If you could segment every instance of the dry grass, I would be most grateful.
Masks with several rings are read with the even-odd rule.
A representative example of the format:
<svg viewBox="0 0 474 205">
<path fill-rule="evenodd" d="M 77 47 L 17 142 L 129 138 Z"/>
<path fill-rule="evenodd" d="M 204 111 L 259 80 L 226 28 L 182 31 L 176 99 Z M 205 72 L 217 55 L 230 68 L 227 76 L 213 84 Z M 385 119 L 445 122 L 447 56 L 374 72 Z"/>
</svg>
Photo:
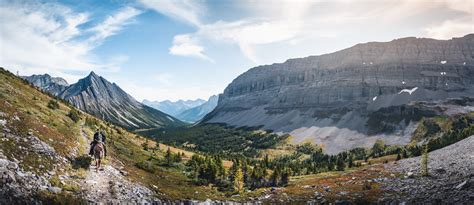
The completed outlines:
<svg viewBox="0 0 474 205">
<path fill-rule="evenodd" d="M 356 201 L 360 200 L 375 201 L 381 196 L 383 192 L 380 188 L 380 184 L 373 180 L 377 178 L 389 177 L 390 174 L 384 170 L 383 165 L 375 165 L 369 167 L 350 170 L 343 172 L 332 172 L 310 175 L 296 177 L 292 177 L 290 183 L 286 188 L 279 190 L 279 195 L 286 193 L 287 195 L 297 199 L 305 200 L 314 199 L 315 192 L 322 193 L 327 201 L 344 200 Z M 325 187 L 329 187 L 330 192 L 326 191 Z"/>
</svg>

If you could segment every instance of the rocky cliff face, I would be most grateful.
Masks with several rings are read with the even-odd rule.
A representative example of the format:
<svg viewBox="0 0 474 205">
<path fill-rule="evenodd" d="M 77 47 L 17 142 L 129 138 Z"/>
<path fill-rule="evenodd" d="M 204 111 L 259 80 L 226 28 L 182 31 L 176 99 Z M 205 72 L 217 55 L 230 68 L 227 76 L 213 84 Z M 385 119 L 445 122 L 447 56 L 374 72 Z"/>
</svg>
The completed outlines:
<svg viewBox="0 0 474 205">
<path fill-rule="evenodd" d="M 130 129 L 158 128 L 161 127 L 183 125 L 183 123 L 169 115 L 142 104 L 129 95 L 114 83 L 110 83 L 105 79 L 92 72 L 87 77 L 80 80 L 76 83 L 68 87 L 62 92 L 58 96 L 68 101 L 76 107 L 107 121 L 121 125 Z"/>
<path fill-rule="evenodd" d="M 63 91 L 69 85 L 65 79 L 58 77 L 52 77 L 48 74 L 45 74 L 41 75 L 23 76 L 22 78 L 28 81 L 34 85 L 44 90 L 45 91 L 50 93 L 54 95 L 57 95 Z"/>
<path fill-rule="evenodd" d="M 205 118 L 205 122 L 224 123 L 237 126 L 259 126 L 276 131 L 288 132 L 295 136 L 294 142 L 311 141 L 324 144 L 329 152 L 336 152 L 356 146 L 371 144 L 377 138 L 384 137 L 390 143 L 405 143 L 409 140 L 411 120 L 391 133 L 370 133 L 367 123 L 371 113 L 380 111 L 380 109 L 396 106 L 403 106 L 414 101 L 432 101 L 455 97 L 474 97 L 474 33 L 463 37 L 450 40 L 438 40 L 422 38 L 404 38 L 382 43 L 374 42 L 356 45 L 350 48 L 329 54 L 289 60 L 283 63 L 261 66 L 253 68 L 238 77 L 228 86 L 220 97 L 217 108 Z"/>
</svg>

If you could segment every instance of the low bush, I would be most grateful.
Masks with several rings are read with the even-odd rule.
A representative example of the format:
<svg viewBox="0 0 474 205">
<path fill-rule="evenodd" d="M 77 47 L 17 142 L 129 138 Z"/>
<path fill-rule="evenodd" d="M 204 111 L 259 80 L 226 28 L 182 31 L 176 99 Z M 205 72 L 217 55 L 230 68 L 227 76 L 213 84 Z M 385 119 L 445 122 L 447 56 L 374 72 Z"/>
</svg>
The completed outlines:
<svg viewBox="0 0 474 205">
<path fill-rule="evenodd" d="M 55 100 L 50 100 L 48 103 L 47 107 L 53 110 L 58 109 L 59 109 L 59 103 Z"/>
</svg>

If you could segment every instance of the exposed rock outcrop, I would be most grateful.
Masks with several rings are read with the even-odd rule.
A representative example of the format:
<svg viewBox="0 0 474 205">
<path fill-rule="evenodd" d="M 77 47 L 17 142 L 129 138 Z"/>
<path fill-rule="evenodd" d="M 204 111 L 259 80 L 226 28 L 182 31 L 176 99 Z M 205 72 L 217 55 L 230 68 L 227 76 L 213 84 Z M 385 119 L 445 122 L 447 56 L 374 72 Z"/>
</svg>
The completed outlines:
<svg viewBox="0 0 474 205">
<path fill-rule="evenodd" d="M 69 85 L 65 79 L 58 77 L 52 77 L 48 74 L 42 74 L 44 75 L 39 75 L 23 76 L 22 78 L 28 81 L 34 85 L 35 86 L 40 88 L 46 92 L 50 93 L 56 96 L 57 95 L 66 89 Z"/>
<path fill-rule="evenodd" d="M 408 122 L 393 134 L 385 133 L 369 134 L 367 127 L 368 115 L 383 108 L 405 105 L 413 101 L 429 101 L 466 96 L 470 97 L 474 96 L 474 34 L 450 40 L 438 40 L 422 38 L 403 38 L 384 43 L 378 42 L 359 44 L 350 48 L 329 54 L 289 60 L 283 63 L 255 67 L 236 78 L 219 97 L 219 102 L 215 110 L 206 117 L 205 121 L 211 123 L 225 123 L 236 126 L 261 126 L 265 129 L 290 133 L 294 136 L 295 143 L 309 140 L 320 144 L 324 144 L 329 152 L 336 152 L 357 146 L 368 145 L 377 138 L 385 137 L 390 143 L 406 143 L 413 125 Z M 332 147 L 338 144 L 343 144 L 338 147 Z M 369 135 L 369 140 L 363 139 Z"/>
</svg>

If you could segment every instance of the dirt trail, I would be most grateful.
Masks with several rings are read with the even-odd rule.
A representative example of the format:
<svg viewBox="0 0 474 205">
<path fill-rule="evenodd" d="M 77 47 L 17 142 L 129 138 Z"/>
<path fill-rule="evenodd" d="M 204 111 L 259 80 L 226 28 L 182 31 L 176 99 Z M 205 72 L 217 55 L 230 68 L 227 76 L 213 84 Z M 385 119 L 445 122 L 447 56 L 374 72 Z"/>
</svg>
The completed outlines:
<svg viewBox="0 0 474 205">
<path fill-rule="evenodd" d="M 103 166 L 103 170 L 96 171 L 95 161 L 92 161 L 91 165 L 86 175 L 84 182 L 83 181 L 84 196 L 89 202 L 98 203 L 102 203 L 106 204 L 113 198 L 112 195 L 110 185 L 111 185 L 110 174 L 108 172 L 110 165 Z M 85 153 L 80 154 L 88 154 L 89 147 L 88 144 L 91 140 L 81 126 L 81 134 L 84 139 L 83 149 Z"/>
<path fill-rule="evenodd" d="M 153 192 L 147 188 L 138 184 L 133 183 L 125 179 L 125 178 L 118 169 L 114 168 L 110 163 L 111 159 L 108 157 L 109 163 L 106 164 L 102 163 L 102 170 L 96 171 L 95 162 L 93 160 L 90 167 L 87 171 L 85 179 L 82 183 L 83 193 L 83 198 L 94 204 L 108 204 L 131 203 L 141 203 L 139 204 L 155 202 L 158 200 L 154 196 Z M 81 126 L 81 134 L 84 139 L 83 148 L 83 154 L 88 154 L 89 148 L 89 142 L 92 140 L 83 129 Z"/>
</svg>

